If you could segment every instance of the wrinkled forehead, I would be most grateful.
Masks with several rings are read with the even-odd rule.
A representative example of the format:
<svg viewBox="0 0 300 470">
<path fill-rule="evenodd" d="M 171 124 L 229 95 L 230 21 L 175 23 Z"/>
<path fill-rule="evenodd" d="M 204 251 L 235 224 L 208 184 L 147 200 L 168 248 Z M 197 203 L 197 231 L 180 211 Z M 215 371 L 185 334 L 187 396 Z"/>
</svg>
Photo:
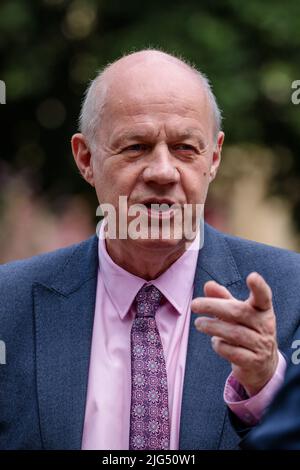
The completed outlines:
<svg viewBox="0 0 300 470">
<path fill-rule="evenodd" d="M 206 89 L 200 77 L 184 65 L 180 65 L 167 61 L 161 61 L 139 61 L 117 64 L 107 71 L 105 78 L 106 91 L 103 110 L 103 114 L 118 110 L 121 111 L 122 108 L 141 107 L 145 105 L 169 103 L 176 103 L 180 102 L 188 107 L 192 105 L 203 112 L 209 112 L 211 107 Z"/>
</svg>

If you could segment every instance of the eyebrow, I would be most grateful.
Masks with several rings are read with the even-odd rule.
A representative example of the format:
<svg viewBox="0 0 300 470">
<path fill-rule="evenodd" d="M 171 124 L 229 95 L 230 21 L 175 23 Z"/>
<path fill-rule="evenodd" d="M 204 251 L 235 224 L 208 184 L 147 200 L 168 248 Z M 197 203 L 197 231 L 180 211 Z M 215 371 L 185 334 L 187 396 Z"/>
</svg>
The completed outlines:
<svg viewBox="0 0 300 470">
<path fill-rule="evenodd" d="M 116 138 L 112 137 L 112 143 L 114 147 L 118 147 L 124 141 L 128 140 L 137 141 L 141 141 L 147 139 L 153 139 L 155 136 L 155 132 L 148 129 L 147 131 L 138 131 L 132 130 L 121 132 L 121 134 L 116 136 Z M 177 130 L 171 133 L 171 140 L 179 140 L 191 138 L 196 138 L 201 144 L 205 144 L 204 139 L 202 132 L 196 128 L 187 128 L 183 130 Z M 167 134 L 167 138 L 169 137 Z"/>
<path fill-rule="evenodd" d="M 203 138 L 203 136 L 201 131 L 197 128 L 186 128 L 188 129 L 178 131 L 177 133 L 175 130 L 174 134 L 176 135 L 176 138 L 180 138 L 181 139 L 183 138 L 198 137 L 196 136 L 201 137 L 201 141 Z"/>
<path fill-rule="evenodd" d="M 205 145 L 205 139 L 202 133 L 199 129 L 195 128 L 188 128 L 186 129 L 178 132 L 174 132 L 174 140 L 183 140 L 191 138 L 195 139 L 201 144 Z"/>
<path fill-rule="evenodd" d="M 149 131 L 145 132 L 139 131 L 140 132 L 134 131 L 126 131 L 124 132 L 123 132 L 115 138 L 113 136 L 112 140 L 112 144 L 117 147 L 124 141 L 129 140 L 133 140 L 140 141 L 146 139 L 144 138 L 149 138 Z M 151 134 L 154 135 L 154 133 Z"/>
</svg>

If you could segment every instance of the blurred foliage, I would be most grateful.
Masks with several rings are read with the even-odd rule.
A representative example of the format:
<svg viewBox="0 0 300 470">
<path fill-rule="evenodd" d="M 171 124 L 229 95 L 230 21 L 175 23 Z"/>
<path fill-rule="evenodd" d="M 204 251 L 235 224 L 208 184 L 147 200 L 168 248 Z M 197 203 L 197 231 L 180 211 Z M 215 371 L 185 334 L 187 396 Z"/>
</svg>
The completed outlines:
<svg viewBox="0 0 300 470">
<path fill-rule="evenodd" d="M 300 107 L 291 103 L 291 83 L 300 78 L 300 0 L 285 2 L 273 0 L 243 2 L 236 0 L 156 0 L 142 3 L 138 0 L 0 0 L 0 52 L 1 56 L 0 77 L 7 84 L 7 105 L 0 107 L 2 136 L 0 159 L 10 163 L 15 171 L 30 169 L 31 179 L 37 186 L 35 190 L 48 192 L 52 201 L 65 192 L 76 193 L 83 192 L 92 197 L 87 185 L 79 178 L 71 156 L 69 141 L 72 134 L 76 129 L 81 99 L 88 81 L 95 76 L 96 70 L 123 54 L 140 48 L 155 47 L 183 56 L 195 64 L 209 77 L 223 113 L 226 144 L 247 143 L 269 147 L 277 158 L 269 191 L 287 196 L 294 207 L 294 215 L 300 227 L 300 196 L 299 191 L 300 169 Z"/>
</svg>

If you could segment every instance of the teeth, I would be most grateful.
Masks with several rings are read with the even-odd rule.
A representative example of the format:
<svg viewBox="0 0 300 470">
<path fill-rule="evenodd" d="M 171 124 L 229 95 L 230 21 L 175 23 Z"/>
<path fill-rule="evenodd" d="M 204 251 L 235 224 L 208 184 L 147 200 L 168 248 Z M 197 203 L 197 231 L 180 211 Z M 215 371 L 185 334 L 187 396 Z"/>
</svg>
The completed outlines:
<svg viewBox="0 0 300 470">
<path fill-rule="evenodd" d="M 150 205 L 151 209 L 157 211 L 164 212 L 170 210 L 170 208 L 169 204 L 165 203 L 154 203 Z"/>
</svg>

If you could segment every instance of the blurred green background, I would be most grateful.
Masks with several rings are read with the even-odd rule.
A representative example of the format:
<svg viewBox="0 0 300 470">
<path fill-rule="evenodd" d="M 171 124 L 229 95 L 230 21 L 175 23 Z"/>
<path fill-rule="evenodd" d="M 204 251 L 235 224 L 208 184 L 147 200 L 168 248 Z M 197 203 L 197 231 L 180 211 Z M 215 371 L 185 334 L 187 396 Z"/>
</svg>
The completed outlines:
<svg viewBox="0 0 300 470">
<path fill-rule="evenodd" d="M 292 103 L 292 82 L 300 79 L 300 0 L 279 1 L 273 0 L 243 2 L 236 0 L 159 0 L 143 3 L 137 0 L 0 0 L 0 79 L 6 83 L 7 104 L 0 106 L 1 126 L 0 177 L 0 262 L 28 256 L 81 240 L 95 231 L 97 202 L 92 190 L 78 175 L 70 150 L 70 137 L 77 129 L 77 120 L 84 91 L 90 79 L 94 78 L 97 70 L 125 53 L 148 47 L 158 48 L 185 57 L 209 77 L 224 116 L 223 127 L 226 135 L 222 169 L 211 189 L 206 214 L 207 220 L 220 229 L 249 238 L 297 250 L 300 245 L 300 159 L 300 106 Z"/>
</svg>

